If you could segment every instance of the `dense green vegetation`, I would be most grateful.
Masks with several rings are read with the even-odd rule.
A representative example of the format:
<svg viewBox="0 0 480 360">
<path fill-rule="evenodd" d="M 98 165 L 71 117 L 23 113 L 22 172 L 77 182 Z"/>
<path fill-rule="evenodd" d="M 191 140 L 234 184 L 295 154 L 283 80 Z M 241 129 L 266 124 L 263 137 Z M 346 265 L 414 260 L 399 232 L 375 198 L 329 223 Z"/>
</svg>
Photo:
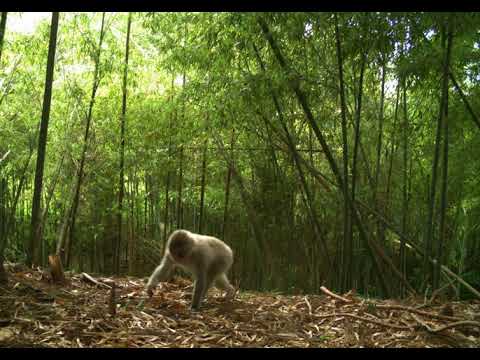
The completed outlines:
<svg viewBox="0 0 480 360">
<path fill-rule="evenodd" d="M 365 295 L 393 297 L 445 287 L 445 292 L 455 288 L 457 296 L 472 296 L 473 290 L 459 284 L 456 274 L 475 288 L 480 289 L 480 119 L 480 15 L 469 13 L 59 13 L 58 35 L 52 42 L 51 20 L 44 20 L 32 35 L 11 32 L 7 23 L 1 37 L 0 82 L 0 249 L 8 260 L 46 266 L 50 254 L 59 253 L 66 268 L 107 274 L 118 273 L 147 276 L 160 259 L 164 239 L 178 227 L 223 238 L 236 252 L 232 278 L 244 289 L 317 292 L 322 284 L 341 292 L 355 289 Z M 42 186 L 38 187 L 37 158 L 41 151 L 40 119 L 49 119 Z M 53 84 L 46 80 L 49 44 L 55 48 Z M 38 219 L 32 222 L 35 187 L 39 196 Z M 49 113 L 46 103 L 49 85 L 53 93 Z M 19 14 L 2 13 L 8 19 Z"/>
</svg>

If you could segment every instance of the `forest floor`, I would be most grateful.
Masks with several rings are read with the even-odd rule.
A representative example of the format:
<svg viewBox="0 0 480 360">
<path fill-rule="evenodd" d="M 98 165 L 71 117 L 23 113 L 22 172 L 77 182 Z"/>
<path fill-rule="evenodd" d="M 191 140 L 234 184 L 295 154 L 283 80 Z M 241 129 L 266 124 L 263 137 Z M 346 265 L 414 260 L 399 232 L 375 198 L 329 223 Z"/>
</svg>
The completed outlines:
<svg viewBox="0 0 480 360">
<path fill-rule="evenodd" d="M 71 274 L 67 276 L 67 285 L 61 286 L 52 284 L 45 272 L 29 270 L 21 266 L 9 266 L 9 283 L 0 287 L 0 347 L 480 347 L 480 301 L 434 303 L 426 305 L 421 301 L 402 301 L 365 299 L 350 292 L 341 297 L 334 294 L 298 296 L 261 293 L 239 292 L 234 299 L 227 299 L 216 290 L 211 290 L 201 312 L 192 313 L 189 308 L 192 285 L 190 281 L 176 277 L 172 283 L 161 283 L 151 299 L 143 293 L 144 279 L 131 277 L 90 277 L 86 274 Z M 115 292 L 110 289 L 113 280 L 115 284 Z"/>
</svg>

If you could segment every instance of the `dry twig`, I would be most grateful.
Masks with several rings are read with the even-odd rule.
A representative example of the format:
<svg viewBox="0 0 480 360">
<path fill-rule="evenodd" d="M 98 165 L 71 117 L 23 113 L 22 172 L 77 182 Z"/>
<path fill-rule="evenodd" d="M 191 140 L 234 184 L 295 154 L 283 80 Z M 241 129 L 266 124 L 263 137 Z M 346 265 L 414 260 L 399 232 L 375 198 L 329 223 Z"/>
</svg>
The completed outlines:
<svg viewBox="0 0 480 360">
<path fill-rule="evenodd" d="M 320 290 L 329 296 L 334 298 L 343 302 L 349 303 L 353 302 L 351 300 L 347 299 L 336 294 L 335 294 L 328 289 L 324 286 L 322 286 L 321 285 Z"/>
</svg>

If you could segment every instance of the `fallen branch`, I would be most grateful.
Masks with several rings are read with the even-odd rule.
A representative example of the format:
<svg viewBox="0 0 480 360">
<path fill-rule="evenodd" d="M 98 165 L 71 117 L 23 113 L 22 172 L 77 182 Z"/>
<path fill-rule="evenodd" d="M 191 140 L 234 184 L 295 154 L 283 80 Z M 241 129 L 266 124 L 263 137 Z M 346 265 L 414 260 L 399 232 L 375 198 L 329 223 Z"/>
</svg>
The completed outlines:
<svg viewBox="0 0 480 360">
<path fill-rule="evenodd" d="M 345 317 L 349 317 L 357 319 L 365 322 L 369 322 L 380 326 L 387 327 L 399 330 L 411 330 L 412 328 L 413 327 L 386 323 L 376 320 L 362 317 L 354 314 L 346 313 L 333 313 L 335 314 L 321 315 L 312 315 L 316 318 L 340 317 L 344 316 Z"/>
<path fill-rule="evenodd" d="M 479 129 L 480 129 L 480 121 L 476 114 L 475 113 L 469 102 L 461 88 L 457 82 L 451 70 L 450 69 L 449 74 L 451 79 L 455 87 L 466 107 L 471 116 L 472 119 Z"/>
<path fill-rule="evenodd" d="M 440 319 L 445 320 L 458 321 L 462 321 L 463 319 L 456 317 L 437 314 L 424 311 L 416 309 L 411 307 L 398 305 L 384 305 L 379 304 L 375 305 L 377 309 L 383 309 L 400 310 L 407 311 L 413 313 L 417 313 L 417 314 Z"/>
<path fill-rule="evenodd" d="M 479 299 L 480 297 L 480 292 L 474 288 L 459 276 L 443 265 L 441 265 L 441 269 L 447 274 L 454 278 L 472 293 L 478 297 Z"/>
<path fill-rule="evenodd" d="M 411 314 L 412 318 L 423 328 L 428 331 L 428 332 L 433 333 L 434 331 L 428 324 L 424 322 L 420 319 L 414 314 Z"/>
<path fill-rule="evenodd" d="M 406 244 L 410 245 L 413 250 L 418 254 L 423 257 L 424 256 L 423 252 L 418 245 L 397 229 L 395 225 L 391 223 L 383 216 L 377 211 L 372 209 L 363 203 L 355 199 L 355 203 L 358 204 L 365 209 L 371 214 L 373 215 L 380 221 L 388 228 L 402 239 L 405 240 Z M 448 268 L 444 265 L 441 265 L 441 270 L 448 275 L 454 278 L 466 288 L 473 294 L 480 299 L 480 292 L 473 287 L 464 280 L 461 277 L 454 273 Z M 428 258 L 430 262 L 435 265 L 437 260 L 432 258 Z"/>
<path fill-rule="evenodd" d="M 304 299 L 309 310 L 309 315 L 313 314 L 312 313 L 312 307 L 309 301 L 308 300 L 307 296 L 305 296 Z"/>
<path fill-rule="evenodd" d="M 329 296 L 330 296 L 336 299 L 347 303 L 351 303 L 352 301 L 350 300 L 333 293 L 328 289 L 324 286 L 321 286 L 320 289 L 323 292 Z"/>
<path fill-rule="evenodd" d="M 427 324 L 421 320 L 415 315 L 411 314 L 412 317 L 426 330 L 430 333 L 438 333 L 448 329 L 463 326 L 472 326 L 480 328 L 480 322 L 467 320 L 459 321 L 455 322 L 439 327 L 435 329 L 431 327 Z"/>
<path fill-rule="evenodd" d="M 99 286 L 109 289 L 111 288 L 111 286 L 96 280 L 91 276 L 88 274 L 84 272 L 81 275 L 81 279 L 85 281 L 93 284 Z"/>
<path fill-rule="evenodd" d="M 453 328 L 463 326 L 472 326 L 480 328 L 480 322 L 467 320 L 463 320 L 463 321 L 454 322 L 438 328 L 432 331 L 436 332 L 440 332 L 450 328 Z"/>
</svg>

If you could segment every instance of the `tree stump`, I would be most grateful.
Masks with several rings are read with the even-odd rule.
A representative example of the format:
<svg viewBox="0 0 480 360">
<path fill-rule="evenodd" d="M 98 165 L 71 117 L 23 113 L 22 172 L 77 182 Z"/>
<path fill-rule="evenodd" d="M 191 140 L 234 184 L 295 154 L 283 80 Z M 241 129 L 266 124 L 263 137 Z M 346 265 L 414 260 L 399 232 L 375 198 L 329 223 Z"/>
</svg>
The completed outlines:
<svg viewBox="0 0 480 360">
<path fill-rule="evenodd" d="M 50 270 L 53 282 L 59 284 L 64 284 L 65 282 L 65 277 L 62 264 L 61 259 L 59 255 L 53 254 L 55 255 L 49 255 L 48 260 L 49 260 Z"/>
<path fill-rule="evenodd" d="M 8 277 L 3 264 L 3 260 L 0 264 L 0 283 L 3 284 L 8 282 Z"/>
</svg>

